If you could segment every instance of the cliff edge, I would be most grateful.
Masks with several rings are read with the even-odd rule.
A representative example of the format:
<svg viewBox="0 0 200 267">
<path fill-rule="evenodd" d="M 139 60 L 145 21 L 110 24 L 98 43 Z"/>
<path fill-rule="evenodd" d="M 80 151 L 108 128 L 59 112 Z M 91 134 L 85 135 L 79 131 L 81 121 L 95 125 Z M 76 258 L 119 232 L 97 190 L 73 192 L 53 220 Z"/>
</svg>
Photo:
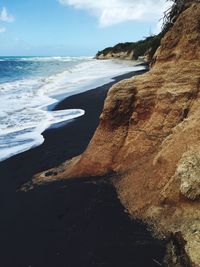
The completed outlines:
<svg viewBox="0 0 200 267">
<path fill-rule="evenodd" d="M 99 126 L 86 151 L 81 155 L 64 164 L 52 172 L 48 176 L 44 173 L 40 174 L 34 178 L 36 183 L 47 180 L 94 175 L 102 175 L 113 172 L 116 178 L 114 182 L 120 199 L 131 215 L 149 223 L 154 229 L 157 234 L 166 236 L 179 233 L 185 242 L 184 250 L 187 257 L 182 257 L 179 263 L 175 261 L 170 266 L 200 266 L 200 137 L 200 9 L 200 2 L 192 5 L 179 16 L 174 25 L 164 37 L 154 59 L 154 64 L 148 73 L 122 81 L 112 87 L 109 92 L 105 103 Z"/>
<path fill-rule="evenodd" d="M 164 34 L 164 32 L 163 32 L 159 34 L 154 36 L 150 36 L 144 39 L 137 42 L 133 42 L 121 43 L 118 44 L 113 47 L 108 47 L 103 50 L 98 52 L 95 57 L 97 59 L 103 60 L 108 59 L 114 59 L 133 60 L 137 60 L 141 57 L 147 61 L 150 62 L 155 52 L 160 45 L 160 42 Z"/>
</svg>

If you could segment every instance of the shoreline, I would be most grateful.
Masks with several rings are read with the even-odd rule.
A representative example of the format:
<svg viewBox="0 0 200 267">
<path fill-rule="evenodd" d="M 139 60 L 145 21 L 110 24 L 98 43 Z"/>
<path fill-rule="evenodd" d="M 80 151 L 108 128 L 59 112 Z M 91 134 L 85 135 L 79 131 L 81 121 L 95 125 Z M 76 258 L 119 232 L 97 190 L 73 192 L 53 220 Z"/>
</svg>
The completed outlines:
<svg viewBox="0 0 200 267">
<path fill-rule="evenodd" d="M 143 66 L 147 68 L 138 71 L 134 71 L 114 77 L 113 76 L 113 81 L 112 81 L 101 86 L 96 87 L 86 91 L 69 96 L 68 96 L 49 106 L 48 109 L 52 111 L 69 109 L 83 109 L 85 108 L 81 108 L 82 104 L 79 100 L 80 108 L 79 108 L 77 104 L 76 103 L 76 97 L 82 96 L 86 99 L 89 95 L 90 98 L 93 97 L 91 92 L 96 90 L 97 91 L 102 91 L 99 93 L 94 92 L 98 96 L 102 98 L 103 96 L 103 102 L 106 97 L 107 93 L 107 92 L 112 85 L 124 79 L 127 79 L 133 76 L 141 74 L 147 71 L 148 69 L 148 64 L 144 63 L 143 63 L 136 65 L 139 66 Z M 53 130 L 57 130 L 58 131 L 64 129 L 66 126 L 68 129 L 68 124 L 75 123 L 77 119 L 78 120 L 87 115 L 85 113 L 84 115 L 76 118 L 49 126 L 43 133 L 42 131 L 42 136 L 44 137 L 44 141 L 41 145 L 33 147 L 27 150 L 14 155 L 1 161 L 0 162 L 0 167 L 13 159 L 17 159 L 18 157 L 22 157 L 26 155 L 26 153 L 28 153 L 33 150 L 37 150 L 37 148 L 43 147 L 46 139 L 47 138 L 52 135 L 51 131 Z M 96 113 L 96 117 L 100 115 L 103 108 L 104 103 L 99 106 L 99 102 L 98 105 L 97 109 L 98 115 Z M 88 116 L 91 109 L 91 108 L 89 108 L 87 114 Z M 97 125 L 98 118 L 96 118 L 96 126 L 95 124 L 96 128 L 98 124 Z M 84 107 L 87 106 L 87 102 L 86 104 L 83 103 Z M 82 150 L 81 150 L 80 154 L 84 151 Z M 54 131 L 53 134 L 57 134 Z M 93 107 L 93 112 L 95 107 Z M 99 100 L 102 102 L 102 99 Z"/>
<path fill-rule="evenodd" d="M 115 190 L 107 177 L 97 177 L 66 181 L 55 182 L 36 187 L 30 191 L 25 193 L 16 190 L 23 184 L 29 181 L 35 173 L 54 167 L 69 159 L 82 153 L 88 144 L 99 122 L 99 118 L 108 89 L 117 81 L 131 77 L 134 73 L 140 74 L 145 70 L 118 76 L 113 82 L 92 90 L 66 98 L 55 106 L 55 110 L 80 107 L 86 111 L 85 115 L 74 120 L 59 128 L 48 129 L 43 133 L 45 140 L 42 145 L 12 157 L 0 163 L 0 170 L 1 176 L 0 183 L 0 205 L 1 215 L 0 228 L 1 232 L 0 247 L 1 255 L 0 262 L 3 267 L 23 267 L 28 266 L 35 267 L 62 267 L 119 266 L 131 266 L 156 267 L 158 262 L 162 260 L 165 250 L 165 242 L 153 239 L 144 225 L 129 218 L 117 197 Z"/>
</svg>

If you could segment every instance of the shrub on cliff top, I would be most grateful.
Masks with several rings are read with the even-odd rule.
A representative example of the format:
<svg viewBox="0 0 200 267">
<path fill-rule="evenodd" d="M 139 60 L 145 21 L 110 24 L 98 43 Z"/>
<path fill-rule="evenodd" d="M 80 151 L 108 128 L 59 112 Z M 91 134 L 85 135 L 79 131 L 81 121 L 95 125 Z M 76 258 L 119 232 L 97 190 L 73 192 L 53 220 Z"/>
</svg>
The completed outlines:
<svg viewBox="0 0 200 267">
<path fill-rule="evenodd" d="M 189 7 L 194 3 L 200 3 L 200 0 L 168 0 L 166 1 L 173 2 L 172 6 L 167 10 L 164 12 L 163 21 L 163 29 L 162 31 L 166 33 L 169 29 L 175 22 L 181 13 Z"/>
<path fill-rule="evenodd" d="M 162 36 L 162 34 L 158 34 L 158 35 L 146 37 L 144 40 L 141 40 L 137 42 L 134 42 L 120 43 L 113 47 L 109 47 L 104 49 L 104 50 L 98 52 L 96 56 L 97 57 L 101 55 L 105 56 L 110 53 L 115 54 L 122 52 L 127 52 L 128 54 L 132 52 L 133 50 L 133 59 L 137 59 L 141 56 L 144 56 L 146 52 L 150 58 L 153 56 L 158 47 L 159 47 Z"/>
</svg>

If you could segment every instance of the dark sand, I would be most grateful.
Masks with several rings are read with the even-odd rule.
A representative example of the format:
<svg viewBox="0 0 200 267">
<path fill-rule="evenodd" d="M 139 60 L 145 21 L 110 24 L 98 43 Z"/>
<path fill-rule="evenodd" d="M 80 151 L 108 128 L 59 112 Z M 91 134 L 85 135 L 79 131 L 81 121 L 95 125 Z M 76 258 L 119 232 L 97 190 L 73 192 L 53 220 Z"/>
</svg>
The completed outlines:
<svg viewBox="0 0 200 267">
<path fill-rule="evenodd" d="M 98 124 L 98 119 L 103 107 L 103 102 L 112 83 L 96 89 L 67 98 L 58 105 L 56 109 L 81 108 L 86 111 L 86 115 L 75 120 L 60 128 L 44 131 L 45 141 L 43 145 L 18 155 L 0 163 L 0 263 L 0 267 L 97 267 L 101 266 L 112 267 L 156 267 L 160 265 L 156 261 L 161 262 L 165 251 L 165 244 L 152 238 L 143 225 L 130 219 L 124 211 L 124 209 L 117 198 L 115 190 L 106 178 L 87 178 L 76 180 L 57 182 L 37 187 L 27 193 L 16 191 L 21 185 L 30 180 L 35 173 L 55 166 L 72 157 L 82 153 L 88 144 Z M 132 73 L 117 77 L 116 81 L 132 76 Z"/>
</svg>

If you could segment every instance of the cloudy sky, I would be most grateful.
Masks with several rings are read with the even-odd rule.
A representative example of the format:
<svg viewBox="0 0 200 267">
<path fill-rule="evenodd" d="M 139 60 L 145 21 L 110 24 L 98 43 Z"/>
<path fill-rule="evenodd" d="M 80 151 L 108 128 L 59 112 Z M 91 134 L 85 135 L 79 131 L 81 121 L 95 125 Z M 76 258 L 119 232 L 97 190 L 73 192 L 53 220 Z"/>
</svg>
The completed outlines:
<svg viewBox="0 0 200 267">
<path fill-rule="evenodd" d="M 111 46 L 119 42 L 134 41 L 141 39 L 159 30 L 159 20 L 162 16 L 163 12 L 167 9 L 170 3 L 165 0 L 0 0 L 0 55 L 82 55 L 93 55 L 99 50 L 107 46 Z"/>
</svg>

